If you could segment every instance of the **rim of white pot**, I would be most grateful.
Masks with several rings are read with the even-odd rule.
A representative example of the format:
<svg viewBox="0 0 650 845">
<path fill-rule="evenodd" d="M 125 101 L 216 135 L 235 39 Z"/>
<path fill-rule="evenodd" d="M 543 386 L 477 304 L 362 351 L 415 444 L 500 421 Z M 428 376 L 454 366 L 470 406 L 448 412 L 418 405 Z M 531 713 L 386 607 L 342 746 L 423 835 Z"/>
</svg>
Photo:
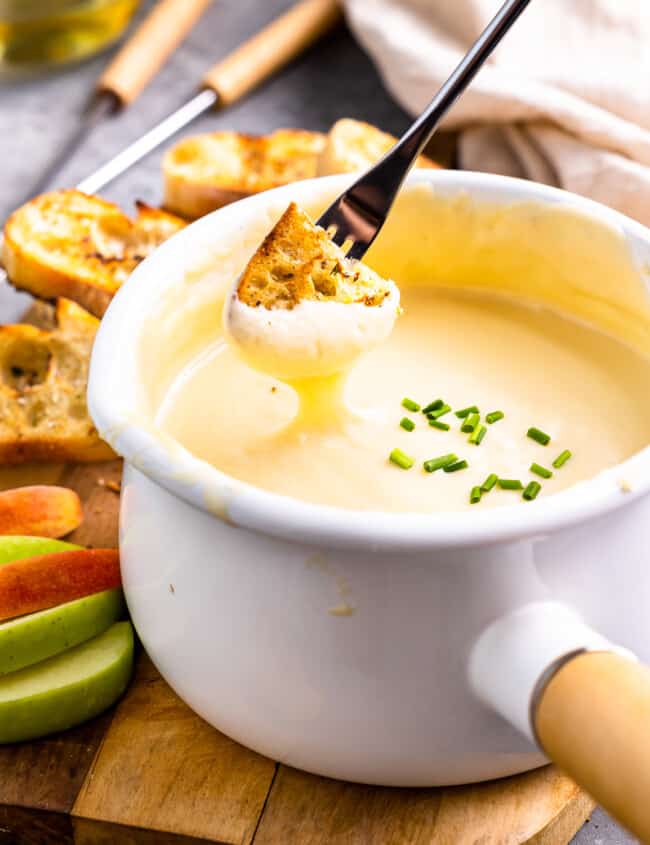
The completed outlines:
<svg viewBox="0 0 650 845">
<path fill-rule="evenodd" d="M 137 267 L 113 300 L 100 325 L 92 355 L 88 394 L 89 410 L 100 434 L 128 463 L 186 502 L 243 527 L 296 541 L 341 548 L 416 549 L 493 543 L 557 531 L 564 527 L 589 520 L 639 498 L 650 490 L 650 445 L 627 460 L 565 490 L 538 500 L 479 511 L 413 513 L 352 510 L 308 503 L 254 487 L 229 476 L 197 457 L 136 413 L 145 380 L 137 352 L 141 331 L 165 288 L 166 278 L 177 277 L 200 244 L 204 248 L 212 233 L 235 238 L 246 229 L 246 221 L 270 208 L 280 208 L 291 200 L 313 203 L 320 195 L 331 196 L 341 191 L 351 181 L 349 174 L 306 181 L 254 196 L 207 215 L 172 237 Z M 464 171 L 417 170 L 410 174 L 407 185 L 431 184 L 438 193 L 448 195 L 464 191 L 474 197 L 506 204 L 530 200 L 570 208 L 614 228 L 626 238 L 633 252 L 638 247 L 650 259 L 650 230 L 619 213 L 568 192 L 519 179 Z"/>
</svg>

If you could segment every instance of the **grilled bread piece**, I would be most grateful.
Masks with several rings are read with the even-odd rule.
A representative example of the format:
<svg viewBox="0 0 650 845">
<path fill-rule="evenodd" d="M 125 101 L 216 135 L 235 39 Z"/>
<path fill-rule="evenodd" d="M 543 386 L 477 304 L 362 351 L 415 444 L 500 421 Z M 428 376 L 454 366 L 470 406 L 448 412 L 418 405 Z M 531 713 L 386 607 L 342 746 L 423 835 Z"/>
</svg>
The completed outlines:
<svg viewBox="0 0 650 845">
<path fill-rule="evenodd" d="M 30 324 L 0 325 L 0 464 L 17 464 L 28 461 L 62 461 L 91 462 L 111 459 L 115 456 L 110 447 L 101 440 L 88 414 L 86 403 L 87 376 L 91 349 L 99 321 L 73 302 L 60 298 L 56 305 L 54 328 L 42 329 Z"/>
<path fill-rule="evenodd" d="M 5 227 L 2 260 L 12 284 L 42 298 L 51 299 L 62 296 L 75 301 L 97 317 L 102 316 L 114 294 L 136 266 L 161 243 L 185 225 L 184 220 L 139 203 L 137 217 L 133 221 L 115 205 L 98 197 L 86 195 L 76 190 L 63 190 L 44 194 L 25 204 L 11 215 Z"/>
<path fill-rule="evenodd" d="M 224 315 L 226 335 L 251 366 L 286 381 L 328 377 L 349 369 L 357 359 L 389 336 L 399 312 L 399 291 L 392 281 L 384 279 L 364 264 L 347 259 L 344 250 L 332 242 L 327 232 L 312 221 L 309 216 L 292 203 L 250 261 L 241 277 L 234 283 Z"/>
<path fill-rule="evenodd" d="M 255 136 L 231 132 L 217 132 L 187 138 L 170 149 L 165 156 L 163 163 L 164 187 L 164 207 L 189 219 L 194 219 L 235 200 L 282 185 L 315 176 L 317 158 L 325 142 L 323 134 L 303 130 L 281 129 L 267 136 Z"/>
<path fill-rule="evenodd" d="M 397 139 L 393 136 L 380 130 L 372 125 L 361 121 L 345 118 L 336 122 L 329 131 L 324 148 L 321 152 L 317 164 L 317 175 L 322 176 L 338 173 L 362 171 L 374 164 L 393 146 Z M 419 168 L 439 168 L 437 164 L 425 156 L 418 156 L 415 166 Z"/>
<path fill-rule="evenodd" d="M 346 260 L 344 251 L 332 241 L 325 230 L 315 225 L 306 213 L 292 202 L 249 262 L 237 285 L 237 297 L 243 303 L 252 307 L 262 306 L 266 309 L 291 309 L 304 300 L 329 301 L 347 304 L 356 303 L 372 306 L 381 304 L 391 293 L 391 285 L 363 263 Z"/>
</svg>

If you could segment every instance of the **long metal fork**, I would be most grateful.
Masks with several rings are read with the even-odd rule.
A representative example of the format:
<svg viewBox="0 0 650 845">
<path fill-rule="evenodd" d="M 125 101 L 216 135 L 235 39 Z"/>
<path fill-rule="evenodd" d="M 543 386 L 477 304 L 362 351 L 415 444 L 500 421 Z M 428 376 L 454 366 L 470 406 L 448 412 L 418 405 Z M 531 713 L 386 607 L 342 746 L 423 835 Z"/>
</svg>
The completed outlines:
<svg viewBox="0 0 650 845">
<path fill-rule="evenodd" d="M 398 192 L 409 170 L 435 131 L 441 119 L 462 93 L 531 0 L 507 0 L 438 92 L 427 108 L 382 159 L 365 173 L 328 208 L 318 220 L 318 224 L 330 232 L 335 243 L 341 246 L 353 242 L 347 253 L 349 258 L 358 259 L 362 258 L 382 228 Z"/>
</svg>

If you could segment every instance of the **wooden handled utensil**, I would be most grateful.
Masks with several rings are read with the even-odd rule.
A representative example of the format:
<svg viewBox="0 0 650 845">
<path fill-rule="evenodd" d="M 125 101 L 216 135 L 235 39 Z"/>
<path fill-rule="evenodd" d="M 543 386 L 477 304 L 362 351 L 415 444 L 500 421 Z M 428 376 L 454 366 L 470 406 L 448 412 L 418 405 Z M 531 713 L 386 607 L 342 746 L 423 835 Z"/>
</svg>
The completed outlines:
<svg viewBox="0 0 650 845">
<path fill-rule="evenodd" d="M 96 91 L 100 96 L 107 93 L 113 96 L 123 107 L 133 102 L 155 75 L 167 59 L 181 43 L 212 0 L 159 0 L 151 12 L 133 34 L 101 75 L 96 85 Z"/>
<path fill-rule="evenodd" d="M 23 202 L 46 189 L 63 164 L 74 152 L 89 132 L 110 115 L 133 102 L 184 38 L 212 0 L 160 0 L 112 60 L 96 84 L 91 99 L 84 109 L 72 133 L 66 136 L 55 155 L 50 159 L 46 168 L 29 188 Z"/>
<path fill-rule="evenodd" d="M 621 822 L 645 843 L 650 843 L 650 813 L 647 808 L 650 789 L 650 669 L 616 654 L 607 652 L 585 652 L 566 662 L 551 679 L 541 693 L 534 709 L 534 725 L 539 743 L 548 756 Z"/>
<path fill-rule="evenodd" d="M 79 184 L 78 189 L 87 193 L 96 193 L 136 163 L 202 114 L 214 107 L 229 105 L 246 94 L 303 52 L 340 22 L 341 12 L 336 0 L 302 0 L 208 71 L 203 79 L 202 91 Z"/>
</svg>

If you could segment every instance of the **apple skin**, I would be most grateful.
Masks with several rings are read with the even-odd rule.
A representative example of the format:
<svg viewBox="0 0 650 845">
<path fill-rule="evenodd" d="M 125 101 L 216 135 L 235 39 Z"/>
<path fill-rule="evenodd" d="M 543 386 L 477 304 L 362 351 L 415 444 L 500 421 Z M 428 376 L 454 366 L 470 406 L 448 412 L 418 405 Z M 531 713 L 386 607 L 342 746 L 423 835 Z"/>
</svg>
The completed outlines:
<svg viewBox="0 0 650 845">
<path fill-rule="evenodd" d="M 25 536 L 0 536 L 0 565 L 18 560 L 41 555 L 70 550 L 80 549 L 80 546 L 59 540 L 23 535 Z"/>
<path fill-rule="evenodd" d="M 117 549 L 78 549 L 29 557 L 3 564 L 0 568 L 0 621 L 14 618 L 49 608 L 106 590 L 121 586 L 119 555 Z"/>
<path fill-rule="evenodd" d="M 0 744 L 10 743 L 33 739 L 71 728 L 97 715 L 112 705 L 126 689 L 132 672 L 134 648 L 133 628 L 129 622 L 117 622 L 100 635 L 68 651 L 38 664 L 6 676 L 0 679 Z"/>
<path fill-rule="evenodd" d="M 81 598 L 52 608 L 17 618 L 0 624 L 0 677 L 47 659 L 98 635 L 111 626 L 125 611 L 121 589 L 112 589 Z"/>
<path fill-rule="evenodd" d="M 0 535 L 31 535 L 56 538 L 66 535 L 79 526 L 84 518 L 81 502 L 77 493 L 70 489 L 52 485 L 36 485 L 0 491 Z"/>
</svg>

